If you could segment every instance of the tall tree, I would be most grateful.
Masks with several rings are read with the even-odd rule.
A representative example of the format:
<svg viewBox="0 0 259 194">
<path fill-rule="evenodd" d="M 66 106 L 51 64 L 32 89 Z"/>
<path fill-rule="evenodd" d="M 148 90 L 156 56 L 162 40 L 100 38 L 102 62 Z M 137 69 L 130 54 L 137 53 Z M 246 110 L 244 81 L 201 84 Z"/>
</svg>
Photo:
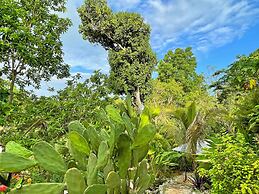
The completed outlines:
<svg viewBox="0 0 259 194">
<path fill-rule="evenodd" d="M 144 98 L 150 86 L 151 75 L 155 64 L 156 64 L 156 57 L 150 46 L 150 26 L 144 22 L 144 20 L 140 14 L 124 12 L 113 13 L 111 9 L 108 6 L 106 0 L 86 0 L 84 5 L 81 6 L 78 10 L 82 23 L 80 26 L 80 33 L 82 33 L 84 39 L 89 41 L 92 43 L 98 43 L 104 47 L 109 53 L 109 63 L 111 67 L 110 74 L 110 78 L 111 84 L 115 92 L 119 94 L 131 94 L 135 99 L 135 104 L 139 109 L 142 104 L 141 102 Z"/>
<path fill-rule="evenodd" d="M 60 39 L 61 34 L 67 30 L 71 23 L 69 19 L 59 17 L 57 13 L 65 11 L 65 6 L 66 0 L 57 0 L 53 1 L 39 0 L 0 0 L 0 72 L 4 74 L 10 81 L 9 94 L 9 102 L 13 102 L 14 88 L 15 83 L 22 88 L 28 85 L 31 85 L 37 88 L 40 87 L 41 80 L 49 81 L 51 77 L 55 75 L 59 78 L 67 77 L 69 74 L 69 66 L 63 62 L 63 58 L 62 43 Z"/>
<path fill-rule="evenodd" d="M 222 76 L 215 82 L 210 86 L 215 89 L 218 93 L 218 97 L 220 101 L 224 100 L 225 99 L 231 94 L 236 94 L 237 92 L 241 92 L 241 93 L 247 90 L 250 90 L 259 86 L 259 49 L 257 49 L 257 50 L 253 52 L 248 56 L 242 55 L 244 56 L 239 56 L 235 62 L 231 64 L 228 68 L 220 71 L 218 71 L 214 74 L 215 76 L 220 75 Z"/>
<path fill-rule="evenodd" d="M 181 84 L 183 87 L 185 92 L 189 92 L 194 88 L 192 87 L 200 86 L 203 80 L 202 76 L 200 76 L 195 72 L 197 65 L 196 58 L 192 52 L 192 48 L 189 47 L 185 49 L 177 48 L 174 52 L 170 50 L 165 56 L 163 60 L 161 60 L 158 66 L 158 79 L 163 82 L 170 82 L 171 80 L 175 80 L 176 82 Z"/>
</svg>

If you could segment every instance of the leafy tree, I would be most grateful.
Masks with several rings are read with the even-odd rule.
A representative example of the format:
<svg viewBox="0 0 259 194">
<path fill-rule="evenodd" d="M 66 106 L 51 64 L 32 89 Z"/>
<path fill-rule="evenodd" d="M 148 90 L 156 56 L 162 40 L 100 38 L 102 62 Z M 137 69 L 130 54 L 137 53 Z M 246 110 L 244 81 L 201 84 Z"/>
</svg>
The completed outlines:
<svg viewBox="0 0 259 194">
<path fill-rule="evenodd" d="M 158 75 L 159 73 L 158 79 L 163 82 L 170 82 L 172 79 L 179 83 L 183 86 L 185 92 L 190 92 L 194 87 L 201 86 L 201 84 L 203 80 L 202 76 L 199 76 L 195 71 L 197 65 L 196 58 L 193 53 L 191 48 L 189 47 L 185 49 L 177 48 L 174 52 L 170 50 L 160 62 L 158 65 Z"/>
<path fill-rule="evenodd" d="M 102 126 L 102 124 L 97 123 L 97 118 L 96 113 L 100 109 L 111 103 L 116 96 L 111 96 L 111 92 L 108 86 L 108 79 L 106 75 L 102 74 L 98 71 L 95 71 L 92 76 L 83 82 L 79 82 L 80 76 L 73 76 L 68 82 L 66 87 L 62 90 L 60 90 L 56 96 L 46 97 L 29 97 L 25 98 L 19 102 L 19 106 L 17 106 L 15 111 L 12 111 L 8 117 L 2 118 L 6 120 L 4 130 L 0 131 L 0 142 L 5 143 L 10 140 L 13 140 L 19 142 L 28 147 L 40 139 L 53 142 L 58 142 L 66 132 L 68 123 L 73 120 L 83 120 L 88 124 L 92 123 L 96 126 Z"/>
<path fill-rule="evenodd" d="M 214 76 L 218 75 L 222 75 L 219 80 L 212 84 L 211 87 L 215 89 L 215 91 L 217 91 L 219 95 L 219 99 L 222 100 L 226 99 L 229 95 L 234 93 L 241 92 L 241 93 L 245 91 L 250 90 L 256 87 L 258 87 L 259 81 L 258 76 L 259 78 L 259 49 L 258 49 L 252 53 L 248 56 L 239 56 L 237 60 L 233 63 L 226 69 L 219 71 L 217 71 L 214 75 Z"/>
<path fill-rule="evenodd" d="M 135 105 L 140 108 L 141 104 L 141 100 L 144 100 L 145 96 L 150 88 L 151 73 L 152 73 L 156 61 L 156 57 L 152 50 L 149 42 L 150 38 L 150 26 L 144 22 L 144 19 L 139 14 L 124 12 L 113 13 L 111 9 L 108 6 L 106 0 L 87 0 L 78 10 L 82 23 L 80 26 L 80 32 L 83 36 L 83 38 L 93 43 L 98 43 L 104 47 L 109 53 L 109 63 L 111 67 L 110 74 L 110 80 L 112 87 L 117 94 L 131 94 L 135 99 Z"/>
<path fill-rule="evenodd" d="M 168 83 L 159 81 L 158 79 L 154 79 L 156 80 L 152 80 L 152 90 L 151 94 L 147 99 L 148 104 L 158 107 L 159 106 L 166 108 L 172 109 L 176 106 L 182 106 L 185 104 L 184 95 L 186 95 L 186 94 L 183 90 L 183 89 L 182 85 L 178 83 L 174 80 L 170 80 Z"/>
<path fill-rule="evenodd" d="M 32 85 L 38 88 L 40 85 L 41 80 L 49 81 L 51 77 L 55 75 L 59 78 L 67 77 L 69 74 L 69 66 L 63 62 L 63 58 L 62 43 L 60 39 L 61 34 L 67 30 L 71 23 L 69 19 L 59 17 L 57 13 L 65 11 L 65 0 L 46 1 L 44 0 L 0 0 L 0 15 L 0 64 L 1 62 L 0 73 L 4 74 L 10 81 L 9 92 L 9 102 L 13 101 L 14 92 L 13 92 L 15 83 L 22 88 L 27 85 Z"/>
</svg>

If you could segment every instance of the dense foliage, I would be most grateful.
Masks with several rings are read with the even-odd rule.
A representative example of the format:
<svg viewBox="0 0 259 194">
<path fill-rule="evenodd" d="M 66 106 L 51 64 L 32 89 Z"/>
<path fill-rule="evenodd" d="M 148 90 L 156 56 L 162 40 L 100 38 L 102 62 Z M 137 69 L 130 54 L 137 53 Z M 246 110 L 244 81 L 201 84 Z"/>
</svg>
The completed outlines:
<svg viewBox="0 0 259 194">
<path fill-rule="evenodd" d="M 65 18 L 60 18 L 57 14 L 57 12 L 64 12 L 66 0 L 50 1 L 35 1 L 31 0 L 27 1 L 9 0 L 0 0 L 0 22 L 0 63 L 2 63 L 0 70 L 0 74 L 4 74 L 10 81 L 10 94 L 9 96 L 12 103 L 13 98 L 14 83 L 22 87 L 29 85 L 32 85 L 36 87 L 40 87 L 40 81 L 43 80 L 49 81 L 51 77 L 55 75 L 59 78 L 63 78 L 69 76 L 69 66 L 63 62 L 63 57 L 62 44 L 60 37 L 68 28 L 70 24 L 70 20 Z"/>
<path fill-rule="evenodd" d="M 59 37 L 69 28 L 70 22 L 67 18 L 61 18 L 59 14 L 65 11 L 65 0 L 46 1 L 42 0 L 0 0 L 0 147 L 4 152 L 0 154 L 0 193 L 34 193 L 51 194 L 60 193 L 67 189 L 70 194 L 107 194 L 124 194 L 131 193 L 142 194 L 147 190 L 156 193 L 159 185 L 172 179 L 178 179 L 179 174 L 185 186 L 188 179 L 195 189 L 204 190 L 208 188 L 212 194 L 259 194 L 259 79 L 259 49 L 247 56 L 240 56 L 226 69 L 215 72 L 216 80 L 211 86 L 215 92 L 210 90 L 203 75 L 196 73 L 197 61 L 190 47 L 171 50 L 157 63 L 155 54 L 150 45 L 151 28 L 140 14 L 125 12 L 114 12 L 108 5 L 106 0 L 87 0 L 79 7 L 78 12 L 81 22 L 79 30 L 84 39 L 94 44 L 99 44 L 107 50 L 110 69 L 109 75 L 96 71 L 88 78 L 82 81 L 80 74 L 68 78 L 64 90 L 49 89 L 57 93 L 52 96 L 37 96 L 31 91 L 25 91 L 25 85 L 39 87 L 42 80 L 50 80 L 52 76 L 61 78 L 69 76 L 69 66 L 63 62 L 62 42 Z"/>
<path fill-rule="evenodd" d="M 140 15 L 136 13 L 120 12 L 114 14 L 108 6 L 106 0 L 87 0 L 78 10 L 82 23 L 80 26 L 80 31 L 82 34 L 84 39 L 88 40 L 93 43 L 98 43 L 109 51 L 109 63 L 111 68 L 110 73 L 110 82 L 114 91 L 119 94 L 130 94 L 135 97 L 136 106 L 141 106 L 141 102 L 150 89 L 150 81 L 152 72 L 156 63 L 156 57 L 150 46 L 150 26 L 144 22 L 144 18 Z"/>
<path fill-rule="evenodd" d="M 257 193 L 259 192 L 259 163 L 257 150 L 254 150 L 251 146 L 245 139 L 244 135 L 238 133 L 235 135 L 230 134 L 224 135 L 217 141 L 219 141 L 211 152 L 207 152 L 206 156 L 209 161 L 211 167 L 209 169 L 203 168 L 199 169 L 201 176 L 210 176 L 212 183 L 212 188 L 211 192 L 216 194 L 221 193 L 232 193 L 236 194 Z"/>
<path fill-rule="evenodd" d="M 189 92 L 195 88 L 199 87 L 203 80 L 202 76 L 198 75 L 197 74 L 195 70 L 197 66 L 196 58 L 193 53 L 191 48 L 189 47 L 185 49 L 177 48 L 174 52 L 170 50 L 165 56 L 163 60 L 161 60 L 158 66 L 158 79 L 162 82 L 168 82 L 172 80 L 174 80 L 182 86 L 185 92 Z"/>
<path fill-rule="evenodd" d="M 2 117 L 5 119 L 5 127 L 0 132 L 0 143 L 6 143 L 11 140 L 19 142 L 29 147 L 39 140 L 44 140 L 50 142 L 56 142 L 61 139 L 67 131 L 67 127 L 68 123 L 74 120 L 83 120 L 86 122 L 96 124 L 97 121 L 96 116 L 96 111 L 101 108 L 103 108 L 110 103 L 112 98 L 117 98 L 110 96 L 111 92 L 107 85 L 107 76 L 102 74 L 97 70 L 90 78 L 85 80 L 83 83 L 78 82 L 79 77 L 75 77 L 68 81 L 66 88 L 60 90 L 56 96 L 48 97 L 33 97 L 25 98 L 19 105 L 19 107 L 14 107 L 7 115 Z M 8 105 L 9 109 L 10 105 Z"/>
<path fill-rule="evenodd" d="M 105 128 L 85 127 L 78 121 L 71 122 L 68 127 L 69 131 L 67 144 L 57 151 L 64 150 L 60 153 L 66 154 L 66 149 L 68 149 L 71 157 L 67 165 L 60 154 L 50 145 L 46 142 L 39 142 L 33 146 L 33 152 L 30 151 L 13 142 L 8 142 L 6 152 L 0 154 L 0 159 L 1 163 L 0 172 L 19 172 L 33 166 L 38 165 L 42 168 L 55 174 L 65 175 L 65 183 L 40 184 L 34 184 L 12 190 L 10 193 L 15 193 L 20 191 L 24 193 L 36 193 L 42 191 L 41 193 L 50 193 L 43 190 L 47 188 L 52 191 L 52 194 L 59 194 L 64 188 L 66 183 L 69 194 L 84 194 L 97 193 L 101 194 L 110 193 L 143 193 L 149 186 L 152 182 L 152 177 L 148 171 L 148 164 L 145 158 L 148 152 L 149 145 L 156 133 L 156 129 L 151 120 L 157 113 L 147 108 L 138 116 L 127 101 L 125 104 L 120 103 L 121 111 L 109 104 L 106 108 L 106 112 L 100 112 L 102 119 L 106 120 L 110 130 L 106 132 Z M 14 165 L 11 161 L 17 161 Z M 28 158 L 33 155 L 34 159 Z"/>
<path fill-rule="evenodd" d="M 259 73 L 258 71 L 259 67 L 259 50 L 256 50 L 248 56 L 239 56 L 235 62 L 228 67 L 230 68 L 216 72 L 215 75 L 222 75 L 219 80 L 214 83 L 211 87 L 212 87 L 218 92 L 219 98 L 220 100 L 224 100 L 229 95 L 234 94 L 238 94 L 242 93 L 245 89 L 247 91 L 252 89 L 259 86 L 258 85 L 259 79 L 258 81 Z"/>
</svg>

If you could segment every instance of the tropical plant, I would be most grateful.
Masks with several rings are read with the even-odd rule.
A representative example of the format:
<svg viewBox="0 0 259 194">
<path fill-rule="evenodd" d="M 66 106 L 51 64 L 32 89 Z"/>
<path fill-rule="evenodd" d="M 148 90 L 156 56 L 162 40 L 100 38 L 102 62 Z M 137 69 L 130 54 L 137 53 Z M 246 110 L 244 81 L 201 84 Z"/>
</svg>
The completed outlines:
<svg viewBox="0 0 259 194">
<path fill-rule="evenodd" d="M 259 146 L 259 97 L 259 89 L 255 89 L 251 91 L 240 100 L 240 102 L 237 106 L 234 117 L 235 124 L 239 131 L 245 135 L 248 141 L 252 143 L 254 141 L 258 143 Z"/>
<path fill-rule="evenodd" d="M 196 172 L 194 172 L 194 174 L 190 176 L 188 176 L 188 180 L 192 185 L 194 189 L 198 190 L 203 191 L 210 188 L 210 182 L 209 178 L 208 178 L 205 176 L 201 176 Z"/>
<path fill-rule="evenodd" d="M 212 185 L 211 193 L 229 193 L 238 194 L 259 193 L 259 176 L 259 156 L 251 145 L 247 143 L 243 134 L 239 133 L 235 134 L 230 134 L 219 137 L 217 139 L 212 145 L 214 146 L 210 148 L 198 158 L 198 162 L 200 162 L 199 173 L 201 176 L 205 176 L 211 179 Z"/>
<path fill-rule="evenodd" d="M 197 110 L 195 101 L 192 104 L 185 109 L 182 108 L 175 111 L 174 116 L 181 122 L 181 126 L 179 130 L 178 129 L 179 133 L 181 131 L 182 133 L 183 143 L 186 143 L 187 145 L 186 151 L 192 155 L 196 154 L 197 149 L 197 145 L 200 139 L 204 138 L 205 132 L 204 122 L 205 116 L 203 116 L 201 112 Z"/>
<path fill-rule="evenodd" d="M 47 171 L 65 176 L 64 183 L 38 183 L 24 186 L 19 189 L 17 188 L 10 191 L 9 194 L 20 193 L 28 193 L 59 194 L 66 186 L 70 194 L 77 194 L 82 193 L 86 194 L 95 193 L 101 194 L 106 192 L 111 193 L 143 193 L 149 186 L 152 182 L 152 177 L 148 172 L 148 164 L 145 158 L 149 149 L 149 144 L 153 139 L 156 133 L 156 129 L 151 122 L 152 117 L 157 113 L 146 108 L 138 118 L 130 104 L 129 99 L 126 105 L 122 104 L 118 105 L 125 111 L 122 111 L 110 105 L 106 107 L 107 114 L 100 113 L 100 117 L 109 123 L 108 130 L 102 129 L 96 129 L 93 125 L 86 128 L 78 121 L 71 122 L 68 127 L 69 129 L 67 146 L 56 147 L 57 151 L 49 144 L 43 141 L 36 143 L 31 151 L 13 142 L 9 142 L 6 146 L 7 148 L 6 152 L 0 154 L 1 165 L 0 172 L 9 173 L 19 172 L 27 169 L 33 166 L 38 165 Z M 68 149 L 72 159 L 67 164 L 58 151 L 61 153 L 67 152 Z"/>
</svg>

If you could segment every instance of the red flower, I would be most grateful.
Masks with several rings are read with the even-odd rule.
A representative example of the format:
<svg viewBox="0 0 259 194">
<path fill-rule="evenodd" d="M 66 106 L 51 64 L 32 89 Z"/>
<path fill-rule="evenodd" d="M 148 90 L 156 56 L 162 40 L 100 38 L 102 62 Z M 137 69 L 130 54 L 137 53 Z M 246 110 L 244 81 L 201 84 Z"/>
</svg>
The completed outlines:
<svg viewBox="0 0 259 194">
<path fill-rule="evenodd" d="M 6 191 L 8 187 L 4 185 L 0 185 L 0 192 L 5 192 Z"/>
</svg>

